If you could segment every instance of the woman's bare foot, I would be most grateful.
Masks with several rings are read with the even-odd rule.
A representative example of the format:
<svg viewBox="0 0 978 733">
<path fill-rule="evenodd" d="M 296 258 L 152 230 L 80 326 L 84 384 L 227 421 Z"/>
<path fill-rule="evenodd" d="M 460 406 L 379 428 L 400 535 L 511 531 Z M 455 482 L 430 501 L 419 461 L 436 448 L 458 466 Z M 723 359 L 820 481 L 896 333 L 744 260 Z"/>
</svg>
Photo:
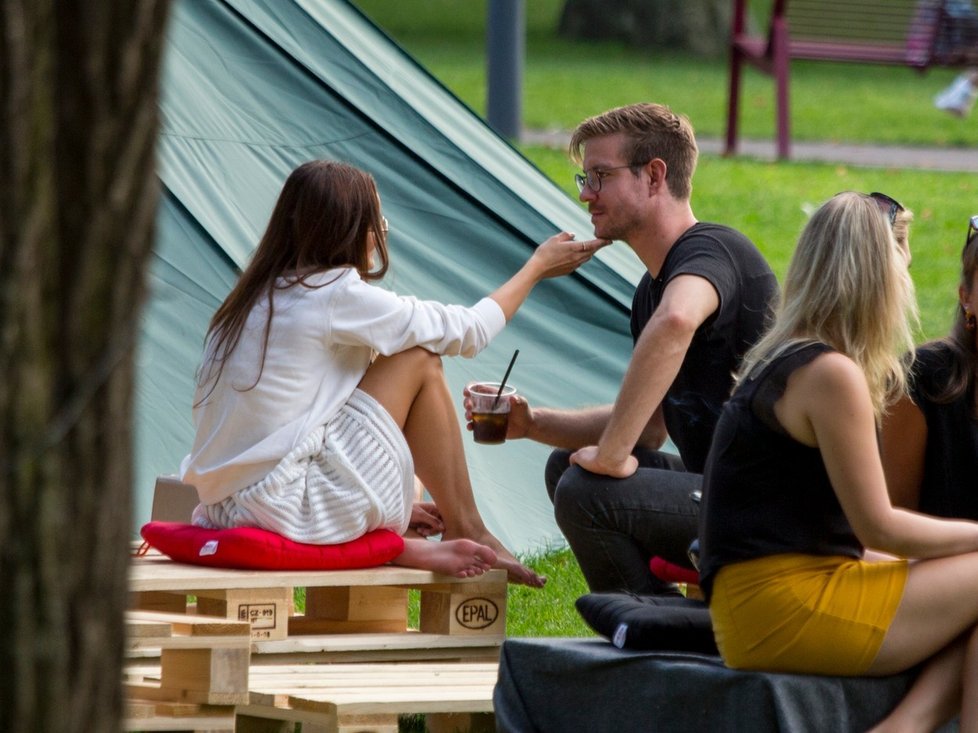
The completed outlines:
<svg viewBox="0 0 978 733">
<path fill-rule="evenodd" d="M 503 554 L 497 553 L 497 561 L 493 567 L 507 570 L 508 582 L 524 585 L 535 588 L 542 588 L 546 583 L 547 579 L 521 563 L 506 550 Z"/>
<path fill-rule="evenodd" d="M 492 548 L 467 539 L 435 541 L 405 537 L 404 550 L 392 563 L 398 565 L 422 569 L 462 578 L 480 576 L 497 564 L 497 554 Z"/>
<path fill-rule="evenodd" d="M 491 548 L 495 553 L 497 558 L 492 567 L 506 570 L 509 582 L 524 585 L 535 588 L 542 588 L 546 582 L 546 578 L 538 574 L 518 561 L 514 555 L 491 533 L 485 530 L 478 536 L 472 538 L 473 540 Z M 443 537 L 449 537 L 450 533 L 446 531 Z"/>
</svg>

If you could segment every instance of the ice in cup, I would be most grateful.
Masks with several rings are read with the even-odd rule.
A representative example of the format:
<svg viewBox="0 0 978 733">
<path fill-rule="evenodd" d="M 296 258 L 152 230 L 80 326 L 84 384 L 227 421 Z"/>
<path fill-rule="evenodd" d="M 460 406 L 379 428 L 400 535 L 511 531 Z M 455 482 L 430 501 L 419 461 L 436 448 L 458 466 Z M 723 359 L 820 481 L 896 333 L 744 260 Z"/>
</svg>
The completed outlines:
<svg viewBox="0 0 978 733">
<path fill-rule="evenodd" d="M 510 385 L 504 386 L 500 395 L 500 382 L 476 382 L 468 385 L 475 442 L 483 444 L 502 444 L 506 438 L 510 408 L 510 397 L 516 394 L 516 389 Z"/>
</svg>

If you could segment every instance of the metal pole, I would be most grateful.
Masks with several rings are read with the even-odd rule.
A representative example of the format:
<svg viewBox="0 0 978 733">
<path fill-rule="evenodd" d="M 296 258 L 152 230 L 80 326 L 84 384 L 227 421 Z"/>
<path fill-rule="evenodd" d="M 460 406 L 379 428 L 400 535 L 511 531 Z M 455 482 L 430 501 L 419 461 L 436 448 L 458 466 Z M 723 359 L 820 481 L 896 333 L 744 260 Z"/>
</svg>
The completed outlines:
<svg viewBox="0 0 978 733">
<path fill-rule="evenodd" d="M 490 0 L 488 10 L 487 37 L 487 118 L 491 127 L 505 137 L 518 141 L 521 133 L 521 107 L 523 66 L 525 39 L 525 21 L 524 0 Z"/>
</svg>

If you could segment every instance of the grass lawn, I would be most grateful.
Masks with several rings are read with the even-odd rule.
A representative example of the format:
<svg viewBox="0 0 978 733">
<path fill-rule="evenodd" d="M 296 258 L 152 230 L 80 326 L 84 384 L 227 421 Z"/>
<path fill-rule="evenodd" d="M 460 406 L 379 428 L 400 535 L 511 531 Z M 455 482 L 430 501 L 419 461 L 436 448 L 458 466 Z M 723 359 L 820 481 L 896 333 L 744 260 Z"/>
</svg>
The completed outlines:
<svg viewBox="0 0 978 733">
<path fill-rule="evenodd" d="M 698 218 L 726 223 L 744 231 L 759 245 L 780 278 L 784 273 L 796 239 L 811 208 L 840 190 L 884 191 L 916 213 L 911 238 L 914 257 L 912 269 L 921 309 L 920 339 L 937 337 L 946 331 L 956 299 L 958 259 L 969 217 L 978 211 L 978 178 L 972 174 L 860 168 L 845 165 L 770 163 L 703 155 L 694 179 L 693 206 Z M 526 128 L 568 129 L 587 116 L 621 104 L 644 100 L 663 102 L 690 117 L 699 136 L 722 136 L 725 123 L 727 69 L 725 59 L 701 59 L 663 50 L 630 48 L 616 43 L 572 42 L 554 36 L 562 0 L 531 0 L 525 4 L 527 36 L 522 112 Z M 952 70 L 933 70 L 923 75 L 907 68 L 811 62 L 792 65 L 792 122 L 794 139 L 896 144 L 975 147 L 978 143 L 978 119 L 956 119 L 933 108 L 931 98 L 955 76 Z M 484 113 L 486 0 L 354 0 L 360 8 L 474 111 Z M 590 633 L 574 610 L 573 601 L 587 590 L 572 555 L 558 548 L 529 559 L 529 563 L 551 578 L 545 590 L 510 589 L 509 635 L 581 635 Z M 774 127 L 772 80 L 750 71 L 745 82 L 741 127 L 743 136 L 772 139 Z M 570 196 L 577 198 L 571 177 L 575 170 L 562 151 L 522 145 L 520 150 Z"/>
</svg>

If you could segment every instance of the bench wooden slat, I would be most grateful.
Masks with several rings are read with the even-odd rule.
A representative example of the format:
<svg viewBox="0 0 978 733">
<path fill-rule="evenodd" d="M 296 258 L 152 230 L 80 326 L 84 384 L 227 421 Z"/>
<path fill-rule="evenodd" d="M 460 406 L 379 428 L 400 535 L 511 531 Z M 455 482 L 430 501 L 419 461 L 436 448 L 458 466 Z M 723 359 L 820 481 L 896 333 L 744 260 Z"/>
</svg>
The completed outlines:
<svg viewBox="0 0 978 733">
<path fill-rule="evenodd" d="M 933 27 L 921 26 L 921 8 L 917 0 L 773 0 L 767 29 L 764 36 L 751 32 L 748 26 L 748 0 L 734 0 L 730 52 L 731 64 L 729 82 L 727 128 L 725 154 L 736 153 L 738 134 L 739 99 L 743 64 L 750 64 L 775 79 L 777 152 L 779 159 L 789 158 L 790 148 L 789 76 L 791 59 L 820 60 L 859 63 L 906 65 L 921 71 L 930 66 L 970 66 L 978 62 L 978 36 L 969 45 L 965 38 L 961 47 L 947 48 L 938 45 L 941 35 L 938 29 L 944 18 L 944 3 L 934 10 Z"/>
<path fill-rule="evenodd" d="M 803 40 L 790 40 L 789 45 L 791 58 L 811 60 L 832 60 L 844 62 L 892 64 L 906 64 L 906 54 L 905 47 L 901 45 L 888 45 L 883 43 L 854 45 L 838 42 Z"/>
<path fill-rule="evenodd" d="M 276 713 L 267 709 L 271 706 L 279 708 L 278 715 L 284 715 L 299 710 L 326 716 L 393 713 L 400 714 L 429 713 L 491 712 L 493 691 L 498 674 L 498 663 L 415 663 L 299 665 L 274 665 L 253 667 L 249 684 L 251 703 L 242 712 L 254 716 Z"/>
<path fill-rule="evenodd" d="M 241 636 L 248 637 L 250 633 L 250 623 L 243 621 L 235 621 L 217 617 L 201 616 L 152 611 L 128 610 L 126 614 L 127 632 L 131 629 L 142 636 L 154 625 L 158 628 L 169 627 L 171 635 L 202 636 Z"/>
<path fill-rule="evenodd" d="M 252 643 L 255 651 L 265 655 L 291 653 L 332 652 L 340 653 L 345 652 L 407 650 L 416 649 L 420 650 L 495 647 L 500 646 L 504 638 L 503 634 L 488 636 L 450 636 L 443 634 L 426 633 L 411 629 L 406 631 L 394 633 L 352 633 L 348 634 L 303 636 L 291 637 L 284 640 L 258 642 Z"/>
</svg>

